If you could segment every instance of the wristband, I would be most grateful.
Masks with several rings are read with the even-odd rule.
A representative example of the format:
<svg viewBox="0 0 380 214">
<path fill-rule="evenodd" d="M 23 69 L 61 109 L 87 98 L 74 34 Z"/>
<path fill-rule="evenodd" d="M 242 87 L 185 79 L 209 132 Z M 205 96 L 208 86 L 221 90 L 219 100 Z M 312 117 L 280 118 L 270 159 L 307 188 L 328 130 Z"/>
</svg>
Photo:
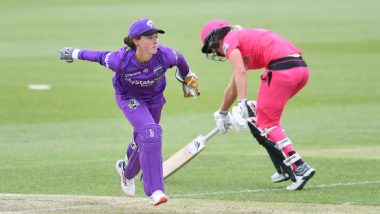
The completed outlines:
<svg viewBox="0 0 380 214">
<path fill-rule="evenodd" d="M 219 111 L 219 115 L 220 114 L 224 116 L 228 115 L 228 111 Z"/>
<path fill-rule="evenodd" d="M 74 59 L 78 59 L 78 56 L 80 49 L 74 49 L 72 53 L 72 58 Z"/>
</svg>

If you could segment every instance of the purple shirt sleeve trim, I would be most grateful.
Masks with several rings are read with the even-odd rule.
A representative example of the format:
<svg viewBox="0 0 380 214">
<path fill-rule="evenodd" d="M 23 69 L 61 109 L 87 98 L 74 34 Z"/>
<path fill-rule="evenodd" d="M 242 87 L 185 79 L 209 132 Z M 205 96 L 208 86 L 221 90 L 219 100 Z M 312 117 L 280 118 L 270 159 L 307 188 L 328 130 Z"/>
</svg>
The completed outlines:
<svg viewBox="0 0 380 214">
<path fill-rule="evenodd" d="M 182 77 L 186 77 L 188 75 L 189 71 L 190 70 L 188 65 L 183 55 L 177 52 L 176 63 L 176 65 Z"/>
</svg>

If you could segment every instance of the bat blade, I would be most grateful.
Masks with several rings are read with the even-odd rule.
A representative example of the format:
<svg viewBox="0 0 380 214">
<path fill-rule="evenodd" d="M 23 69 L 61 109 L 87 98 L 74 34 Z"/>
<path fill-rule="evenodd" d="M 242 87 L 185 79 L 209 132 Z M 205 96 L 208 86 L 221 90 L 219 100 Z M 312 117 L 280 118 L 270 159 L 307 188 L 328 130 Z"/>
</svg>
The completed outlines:
<svg viewBox="0 0 380 214">
<path fill-rule="evenodd" d="M 163 175 L 164 179 L 172 174 L 179 169 L 193 158 L 202 151 L 205 147 L 203 136 L 200 135 L 195 139 L 173 155 L 163 163 Z"/>
<path fill-rule="evenodd" d="M 218 128 L 215 128 L 205 136 L 200 135 L 191 142 L 184 147 L 173 155 L 163 163 L 163 175 L 164 179 L 168 177 L 182 167 L 201 152 L 205 147 L 206 144 L 208 140 L 218 133 Z"/>
</svg>

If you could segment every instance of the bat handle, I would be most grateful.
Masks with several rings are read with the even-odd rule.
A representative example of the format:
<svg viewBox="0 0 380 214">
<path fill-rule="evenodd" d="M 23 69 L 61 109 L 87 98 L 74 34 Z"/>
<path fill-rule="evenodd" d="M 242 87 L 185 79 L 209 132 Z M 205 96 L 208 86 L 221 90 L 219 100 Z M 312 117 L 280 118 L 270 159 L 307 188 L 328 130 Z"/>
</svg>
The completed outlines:
<svg viewBox="0 0 380 214">
<path fill-rule="evenodd" d="M 215 128 L 211 131 L 204 137 L 205 141 L 207 141 L 214 136 L 219 132 L 219 130 L 217 127 Z"/>
</svg>

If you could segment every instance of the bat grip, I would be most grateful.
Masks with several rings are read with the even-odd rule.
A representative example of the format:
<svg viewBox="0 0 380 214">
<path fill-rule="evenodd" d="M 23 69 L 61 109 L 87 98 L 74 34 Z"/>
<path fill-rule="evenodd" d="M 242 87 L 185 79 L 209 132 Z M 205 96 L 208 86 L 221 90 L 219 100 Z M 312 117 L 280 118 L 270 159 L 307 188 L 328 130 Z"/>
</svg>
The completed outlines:
<svg viewBox="0 0 380 214">
<path fill-rule="evenodd" d="M 205 141 L 207 141 L 214 136 L 219 132 L 219 130 L 217 127 L 215 128 L 207 134 L 204 138 Z"/>
</svg>

